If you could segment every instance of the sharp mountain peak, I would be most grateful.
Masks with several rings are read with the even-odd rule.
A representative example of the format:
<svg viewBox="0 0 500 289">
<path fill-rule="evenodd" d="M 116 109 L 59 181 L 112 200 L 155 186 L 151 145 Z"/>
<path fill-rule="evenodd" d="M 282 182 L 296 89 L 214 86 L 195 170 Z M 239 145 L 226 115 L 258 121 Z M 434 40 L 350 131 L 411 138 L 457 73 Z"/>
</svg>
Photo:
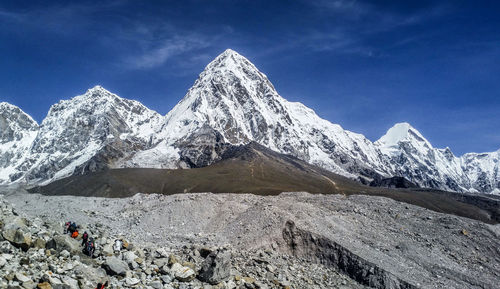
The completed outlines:
<svg viewBox="0 0 500 289">
<path fill-rule="evenodd" d="M 432 147 L 425 137 L 415 128 L 407 122 L 400 122 L 402 123 L 397 123 L 388 130 L 385 135 L 384 135 L 378 140 L 375 143 L 380 146 L 385 147 L 396 146 L 402 141 L 417 141 L 427 143 L 431 147 Z"/>
</svg>

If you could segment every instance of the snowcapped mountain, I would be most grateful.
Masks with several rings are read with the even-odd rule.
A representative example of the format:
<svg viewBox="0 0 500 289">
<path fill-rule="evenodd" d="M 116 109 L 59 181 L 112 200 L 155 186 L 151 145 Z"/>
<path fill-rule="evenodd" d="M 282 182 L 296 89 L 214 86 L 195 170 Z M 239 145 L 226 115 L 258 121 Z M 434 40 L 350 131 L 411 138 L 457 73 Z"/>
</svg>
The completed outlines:
<svg viewBox="0 0 500 289">
<path fill-rule="evenodd" d="M 441 149 L 434 148 L 417 130 L 407 123 L 398 123 L 388 130 L 386 134 L 376 141 L 375 145 L 389 158 L 390 170 L 393 175 L 404 177 L 422 187 L 436 188 L 453 191 L 486 192 L 499 193 L 500 184 L 499 165 L 499 153 L 467 154 L 461 157 L 456 157 L 449 148 Z"/>
<path fill-rule="evenodd" d="M 137 101 L 123 99 L 98 86 L 88 90 L 84 95 L 77 96 L 69 100 L 63 100 L 51 107 L 46 117 L 38 129 L 38 134 L 32 140 L 28 154 L 16 168 L 17 173 L 11 174 L 1 171 L 2 178 L 8 177 L 11 181 L 15 181 L 22 177 L 21 181 L 25 181 L 29 183 L 45 183 L 77 173 L 96 170 L 113 166 L 114 161 L 125 157 L 134 151 L 146 149 L 150 145 L 155 126 L 160 123 L 162 116 L 155 112 L 148 109 Z"/>
<path fill-rule="evenodd" d="M 229 49 L 207 65 L 185 96 L 165 117 L 134 101 L 121 98 L 98 86 L 81 95 L 54 105 L 40 126 L 18 108 L 5 103 L 0 104 L 0 183 L 23 182 L 30 184 L 46 183 L 71 175 L 110 168 L 131 167 L 164 168 L 189 168 L 206 166 L 219 160 L 228 148 L 254 141 L 275 151 L 290 154 L 334 172 L 366 182 L 393 176 L 402 176 L 421 186 L 458 191 L 500 193 L 499 152 L 467 155 L 457 157 L 448 149 L 436 149 L 415 129 L 406 123 L 397 124 L 374 144 L 362 135 L 345 130 L 340 126 L 320 118 L 314 111 L 299 103 L 290 102 L 280 96 L 267 77 L 246 58 Z"/>
<path fill-rule="evenodd" d="M 266 76 L 244 57 L 229 48 L 208 65 L 179 104 L 166 115 L 165 123 L 160 135 L 162 142 L 161 150 L 172 152 L 174 159 L 179 153 L 185 166 L 192 167 L 204 166 L 216 160 L 225 144 L 238 145 L 254 141 L 276 151 L 292 155 L 340 174 L 353 177 L 359 174 L 371 177 L 378 175 L 387 175 L 385 160 L 379 150 L 367 139 L 362 135 L 350 132 L 317 116 L 315 112 L 300 103 L 289 102 L 280 96 Z M 144 159 L 141 152 L 138 158 Z M 143 152 L 147 155 L 152 152 Z"/>
</svg>

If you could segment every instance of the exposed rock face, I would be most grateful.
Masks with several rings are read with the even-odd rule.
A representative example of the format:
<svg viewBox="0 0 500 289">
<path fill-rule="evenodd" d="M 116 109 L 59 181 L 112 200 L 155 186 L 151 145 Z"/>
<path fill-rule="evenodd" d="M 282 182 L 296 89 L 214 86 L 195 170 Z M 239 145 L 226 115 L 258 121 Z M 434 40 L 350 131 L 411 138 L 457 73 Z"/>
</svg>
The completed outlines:
<svg viewBox="0 0 500 289">
<path fill-rule="evenodd" d="M 415 188 L 419 187 L 415 184 L 409 181 L 403 177 L 390 177 L 392 178 L 388 178 L 380 180 L 375 180 L 370 183 L 370 186 L 378 187 L 395 188 Z"/>
<path fill-rule="evenodd" d="M 304 230 L 297 229 L 293 221 L 287 221 L 283 233 L 283 238 L 293 255 L 314 260 L 337 268 L 359 282 L 373 288 L 378 288 L 397 289 L 401 288 L 410 289 L 415 289 L 419 287 L 409 283 L 400 279 L 374 264 L 365 260 L 333 241 Z"/>
<path fill-rule="evenodd" d="M 175 146 L 179 148 L 179 152 L 180 160 L 185 163 L 189 167 L 193 168 L 200 167 L 204 167 L 209 165 L 215 161 L 220 160 L 224 152 L 230 145 L 224 142 L 223 136 L 217 131 L 206 125 L 194 132 L 190 135 L 176 142 Z"/>
</svg>

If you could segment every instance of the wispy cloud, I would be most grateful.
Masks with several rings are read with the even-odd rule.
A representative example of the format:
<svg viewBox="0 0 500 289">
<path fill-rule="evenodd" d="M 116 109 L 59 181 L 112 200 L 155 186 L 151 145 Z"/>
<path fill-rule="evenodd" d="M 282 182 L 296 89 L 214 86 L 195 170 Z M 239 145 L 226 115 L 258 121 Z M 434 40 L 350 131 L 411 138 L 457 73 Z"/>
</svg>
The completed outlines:
<svg viewBox="0 0 500 289">
<path fill-rule="evenodd" d="M 356 54 L 369 57 L 382 55 L 382 52 L 377 52 L 375 48 L 368 44 L 366 40 L 385 33 L 390 33 L 399 29 L 404 29 L 411 26 L 415 26 L 436 18 L 448 12 L 447 6 L 443 5 L 438 5 L 417 11 L 404 13 L 395 11 L 389 11 L 363 1 L 349 0 L 304 0 L 305 5 L 309 5 L 316 10 L 319 16 L 329 20 L 325 26 L 318 27 L 314 30 L 302 31 L 298 37 L 290 38 L 295 40 L 288 43 L 289 46 L 301 46 L 306 47 L 314 51 L 328 51 L 340 53 Z M 393 39 L 398 43 L 387 43 L 386 46 L 394 46 L 408 44 L 418 40 L 422 36 L 418 35 L 409 35 L 403 40 Z"/>
<path fill-rule="evenodd" d="M 169 39 L 165 40 L 161 43 L 153 45 L 157 47 L 145 49 L 141 54 L 128 57 L 125 61 L 125 63 L 129 68 L 146 69 L 152 68 L 163 65 L 166 62 L 173 57 L 185 53 L 209 47 L 211 45 L 211 41 L 202 36 L 193 34 L 193 35 L 174 36 Z"/>
<path fill-rule="evenodd" d="M 7 10 L 0 8 L 0 30 L 2 22 L 10 33 L 27 29 L 48 34 L 62 34 L 66 36 L 81 35 L 92 41 L 92 46 L 104 50 L 113 51 L 112 58 L 104 60 L 116 66 L 130 70 L 145 70 L 162 66 L 175 56 L 186 54 L 183 62 L 175 62 L 185 67 L 190 65 L 185 62 L 199 62 L 201 58 L 192 57 L 189 53 L 203 50 L 212 46 L 216 40 L 225 35 L 233 33 L 233 29 L 226 25 L 221 25 L 215 34 L 208 35 L 195 31 L 189 31 L 169 22 L 168 18 L 150 18 L 150 14 L 145 16 L 124 13 L 120 15 L 114 13 L 111 18 L 107 12 L 131 2 L 126 0 L 115 0 L 103 4 L 89 3 L 73 3 L 39 7 L 21 10 Z M 24 29 L 13 29 L 21 25 Z"/>
</svg>

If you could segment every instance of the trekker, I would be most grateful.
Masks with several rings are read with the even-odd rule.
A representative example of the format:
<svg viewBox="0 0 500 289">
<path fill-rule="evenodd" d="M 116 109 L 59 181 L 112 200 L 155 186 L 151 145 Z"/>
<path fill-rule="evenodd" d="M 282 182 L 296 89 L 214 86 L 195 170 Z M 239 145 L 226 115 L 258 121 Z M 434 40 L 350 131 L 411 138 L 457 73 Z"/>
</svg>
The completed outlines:
<svg viewBox="0 0 500 289">
<path fill-rule="evenodd" d="M 77 228 L 73 233 L 72 231 L 71 237 L 76 239 L 77 238 L 79 234 Z"/>
<path fill-rule="evenodd" d="M 95 245 L 94 240 L 91 236 L 88 241 L 87 241 L 83 250 L 84 254 L 88 255 L 89 257 L 93 258 L 93 256 L 95 249 Z"/>
<path fill-rule="evenodd" d="M 77 230 L 77 226 L 75 222 L 72 222 L 70 225 L 68 231 L 69 229 L 70 234 L 72 234 Z"/>
<path fill-rule="evenodd" d="M 116 252 L 120 252 L 122 248 L 123 244 L 123 243 L 120 239 L 116 239 L 114 244 L 113 246 L 113 250 Z"/>
<path fill-rule="evenodd" d="M 64 234 L 67 234 L 69 230 L 70 224 L 71 226 L 71 221 L 69 221 L 65 223 Z"/>
<path fill-rule="evenodd" d="M 87 232 L 85 231 L 82 238 L 82 246 L 86 246 L 86 244 L 88 240 L 89 236 Z"/>
</svg>

